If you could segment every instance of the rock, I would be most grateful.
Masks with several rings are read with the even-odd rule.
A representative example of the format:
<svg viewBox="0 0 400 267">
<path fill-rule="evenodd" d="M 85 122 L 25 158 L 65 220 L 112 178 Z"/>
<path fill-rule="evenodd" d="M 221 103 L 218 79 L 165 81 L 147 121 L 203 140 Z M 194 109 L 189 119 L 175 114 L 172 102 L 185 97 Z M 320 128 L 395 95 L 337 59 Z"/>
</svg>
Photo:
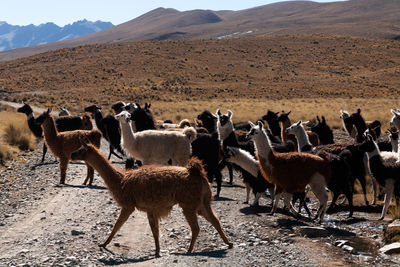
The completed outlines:
<svg viewBox="0 0 400 267">
<path fill-rule="evenodd" d="M 386 254 L 400 253 L 400 242 L 397 242 L 390 244 L 383 247 L 379 249 L 379 252 Z"/>
<path fill-rule="evenodd" d="M 322 227 L 316 227 L 304 226 L 300 227 L 300 234 L 310 238 L 321 237 L 327 237 L 329 234 L 328 230 Z"/>
<path fill-rule="evenodd" d="M 85 234 L 83 233 L 85 232 L 74 230 L 72 230 L 71 233 L 71 235 L 76 236 Z"/>
<path fill-rule="evenodd" d="M 349 241 L 347 240 L 338 240 L 336 241 L 335 241 L 334 245 L 340 248 L 341 248 L 345 245 L 349 245 Z"/>
<path fill-rule="evenodd" d="M 342 249 L 353 254 L 356 254 L 356 250 L 352 247 L 348 245 L 344 245 L 343 244 Z"/>
<path fill-rule="evenodd" d="M 400 219 L 396 219 L 391 223 L 384 229 L 384 239 L 387 243 L 391 243 L 395 242 L 400 241 Z"/>
</svg>

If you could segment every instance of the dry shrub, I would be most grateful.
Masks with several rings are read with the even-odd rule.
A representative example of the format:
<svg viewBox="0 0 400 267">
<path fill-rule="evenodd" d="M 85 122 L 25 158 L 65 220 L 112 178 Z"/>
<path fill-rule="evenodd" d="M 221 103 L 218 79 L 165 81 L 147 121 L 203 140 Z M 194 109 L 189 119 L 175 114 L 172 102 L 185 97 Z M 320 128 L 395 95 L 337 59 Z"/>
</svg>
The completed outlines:
<svg viewBox="0 0 400 267">
<path fill-rule="evenodd" d="M 394 206 L 390 206 L 388 210 L 388 212 L 390 216 L 393 220 L 400 219 L 400 205 L 396 205 Z"/>
<path fill-rule="evenodd" d="M 29 130 L 27 131 L 26 127 L 23 127 L 20 123 L 16 123 L 14 124 L 10 124 L 5 128 L 4 133 L 4 141 L 10 145 L 15 146 L 22 150 L 34 150 L 34 140 Z"/>
</svg>

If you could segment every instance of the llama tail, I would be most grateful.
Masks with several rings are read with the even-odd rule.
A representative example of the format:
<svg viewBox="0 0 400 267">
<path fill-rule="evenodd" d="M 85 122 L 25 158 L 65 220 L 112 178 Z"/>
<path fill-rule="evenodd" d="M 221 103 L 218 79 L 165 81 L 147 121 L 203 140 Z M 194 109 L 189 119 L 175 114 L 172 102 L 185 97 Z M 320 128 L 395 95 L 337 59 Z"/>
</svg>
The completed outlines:
<svg viewBox="0 0 400 267">
<path fill-rule="evenodd" d="M 178 127 L 181 128 L 190 127 L 190 123 L 188 119 L 184 119 L 179 123 Z"/>
<path fill-rule="evenodd" d="M 197 135 L 197 134 L 196 130 L 192 127 L 187 127 L 183 130 L 183 134 L 187 136 L 190 141 L 191 142 L 192 142 L 196 139 Z"/>
</svg>

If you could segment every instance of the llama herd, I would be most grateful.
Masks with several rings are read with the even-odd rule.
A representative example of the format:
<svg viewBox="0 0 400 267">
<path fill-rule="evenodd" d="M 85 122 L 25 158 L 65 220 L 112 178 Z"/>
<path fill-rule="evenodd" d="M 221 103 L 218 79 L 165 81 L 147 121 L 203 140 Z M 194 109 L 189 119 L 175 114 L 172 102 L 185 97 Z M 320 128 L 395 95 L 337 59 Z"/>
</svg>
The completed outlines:
<svg viewBox="0 0 400 267">
<path fill-rule="evenodd" d="M 315 123 L 299 121 L 293 124 L 289 118 L 290 112 L 274 112 L 270 110 L 255 123 L 251 122 L 233 123 L 233 112 L 229 110 L 224 114 L 218 109 L 215 114 L 207 110 L 199 114 L 192 123 L 186 119 L 177 124 L 167 121 L 155 120 L 150 109 L 151 105 L 146 103 L 143 108 L 137 103 L 126 104 L 120 101 L 111 106 L 115 114 L 104 116 L 97 105 L 87 106 L 83 111 L 91 113 L 99 130 L 94 130 L 89 115 L 71 116 L 64 107 L 59 117 L 52 117 L 49 110 L 35 118 L 29 105 L 25 103 L 18 111 L 26 114 L 29 128 L 37 138 L 44 138 L 42 161 L 44 161 L 47 148 L 59 159 L 60 183 L 65 183 L 67 166 L 70 160 L 84 160 L 87 166 L 87 176 L 83 184 L 92 185 L 94 170 L 102 177 L 110 193 L 121 208 L 121 212 L 107 240 L 102 246 L 106 246 L 135 209 L 146 212 L 155 242 L 157 256 L 160 252 L 159 239 L 159 219 L 169 214 L 175 203 L 180 206 L 193 234 L 188 252 L 192 252 L 199 230 L 197 216 L 201 215 L 212 224 L 226 244 L 232 247 L 223 231 L 211 206 L 212 194 L 210 185 L 215 179 L 217 187 L 214 199 L 221 195 L 222 169 L 228 167 L 229 183 L 233 183 L 233 168 L 240 173 L 246 186 L 246 203 L 250 202 L 250 191 L 255 195 L 250 206 L 257 206 L 262 195 L 271 197 L 271 214 L 275 213 L 282 197 L 284 206 L 299 219 L 302 208 L 312 217 L 305 200 L 308 190 L 312 191 L 320 205 L 313 219 L 322 222 L 326 212 L 334 212 L 338 197 L 343 194 L 348 202 L 349 217 L 353 216 L 353 194 L 355 181 L 359 180 L 363 191 L 365 204 L 369 205 L 366 192 L 366 174 L 371 176 L 374 188 L 372 205 L 376 203 L 380 186 L 385 191 L 384 204 L 380 218 L 384 219 L 393 196 L 400 197 L 400 165 L 398 145 L 398 132 L 400 128 L 400 111 L 390 110 L 393 116 L 389 124 L 398 131 L 388 131 L 389 140 L 381 137 L 381 123 L 377 121 L 365 122 L 360 109 L 352 115 L 342 109 L 338 115 L 342 120 L 344 129 L 352 141 L 335 143 L 333 133 L 324 116 L 316 118 Z M 126 160 L 126 170 L 119 170 L 109 161 L 112 155 Z M 109 142 L 108 160 L 99 150 L 101 135 Z M 328 191 L 333 198 L 328 208 Z M 299 200 L 298 211 L 294 207 Z"/>
</svg>

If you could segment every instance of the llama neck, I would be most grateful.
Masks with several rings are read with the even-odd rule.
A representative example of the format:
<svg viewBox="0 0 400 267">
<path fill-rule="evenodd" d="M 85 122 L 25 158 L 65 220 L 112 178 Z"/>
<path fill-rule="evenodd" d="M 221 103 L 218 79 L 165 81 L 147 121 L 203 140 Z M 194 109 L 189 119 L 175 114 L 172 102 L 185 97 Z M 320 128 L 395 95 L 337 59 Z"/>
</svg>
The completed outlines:
<svg viewBox="0 0 400 267">
<path fill-rule="evenodd" d="M 50 144 L 56 142 L 57 137 L 58 133 L 55 123 L 54 119 L 51 117 L 47 117 L 44 121 L 42 125 L 43 130 L 46 143 Z"/>
<path fill-rule="evenodd" d="M 303 127 L 300 127 L 302 128 L 297 131 L 296 131 L 295 135 L 297 139 L 298 147 L 298 151 L 304 152 L 309 151 L 310 151 L 312 146 L 310 142 L 307 134 Z"/>
<path fill-rule="evenodd" d="M 220 138 L 220 140 L 225 140 L 233 131 L 234 133 L 234 128 L 232 122 L 230 121 L 223 126 L 222 127 L 220 123 L 218 120 L 217 126 L 219 132 Z"/>
<path fill-rule="evenodd" d="M 237 153 L 236 157 L 231 158 L 229 161 L 235 164 L 236 164 L 248 172 L 255 177 L 257 177 L 259 170 L 259 166 L 258 161 L 257 161 L 247 152 L 240 150 L 239 151 L 241 152 Z"/>
<path fill-rule="evenodd" d="M 120 123 L 121 127 L 122 138 L 121 142 L 123 145 L 124 147 L 127 143 L 130 146 L 136 143 L 136 136 L 133 132 L 130 124 L 126 122 L 122 122 Z"/>
<path fill-rule="evenodd" d="M 225 139 L 220 139 L 223 140 L 223 146 L 224 150 L 227 146 L 238 147 L 239 147 L 239 143 L 238 142 L 235 134 L 233 130 Z"/>
<path fill-rule="evenodd" d="M 120 203 L 118 199 L 122 194 L 122 185 L 121 183 L 123 179 L 124 175 L 121 171 L 117 169 L 112 165 L 110 161 L 105 158 L 97 149 L 93 148 L 90 152 L 90 154 L 86 157 L 85 161 L 92 167 L 97 171 L 104 181 L 106 185 L 116 201 Z"/>
<path fill-rule="evenodd" d="M 286 130 L 289 126 L 290 128 L 291 123 L 290 119 L 286 119 L 288 120 L 282 121 L 280 122 L 281 130 L 281 138 L 283 142 L 287 141 L 288 139 L 288 133 L 287 135 Z"/>
<path fill-rule="evenodd" d="M 392 152 L 398 153 L 397 152 L 399 151 L 398 148 L 399 143 L 398 140 L 392 139 L 391 138 Z"/>
<path fill-rule="evenodd" d="M 275 136 L 280 136 L 281 134 L 281 128 L 278 121 L 274 119 L 271 119 L 267 121 L 268 124 L 270 129 L 271 129 L 272 134 Z"/>
<path fill-rule="evenodd" d="M 94 115 L 95 119 L 95 122 L 97 127 L 103 134 L 103 136 L 105 132 L 103 122 L 102 124 L 103 115 L 101 111 L 99 110 L 98 109 Z"/>
<path fill-rule="evenodd" d="M 258 135 L 253 141 L 255 145 L 256 153 L 260 156 L 267 160 L 271 153 L 272 155 L 273 153 L 273 152 L 271 148 L 271 144 L 269 139 L 265 131 L 263 129 L 262 134 Z"/>
<path fill-rule="evenodd" d="M 371 152 L 367 152 L 368 157 L 371 159 L 373 157 L 377 156 L 381 158 L 380 153 L 380 151 L 376 143 L 374 141 L 373 143 L 375 147 L 375 149 Z"/>
<path fill-rule="evenodd" d="M 41 126 L 35 121 L 34 115 L 33 113 L 29 113 L 31 114 L 27 115 L 27 120 L 28 126 L 32 132 L 36 137 L 43 137 L 42 130 Z"/>
</svg>

